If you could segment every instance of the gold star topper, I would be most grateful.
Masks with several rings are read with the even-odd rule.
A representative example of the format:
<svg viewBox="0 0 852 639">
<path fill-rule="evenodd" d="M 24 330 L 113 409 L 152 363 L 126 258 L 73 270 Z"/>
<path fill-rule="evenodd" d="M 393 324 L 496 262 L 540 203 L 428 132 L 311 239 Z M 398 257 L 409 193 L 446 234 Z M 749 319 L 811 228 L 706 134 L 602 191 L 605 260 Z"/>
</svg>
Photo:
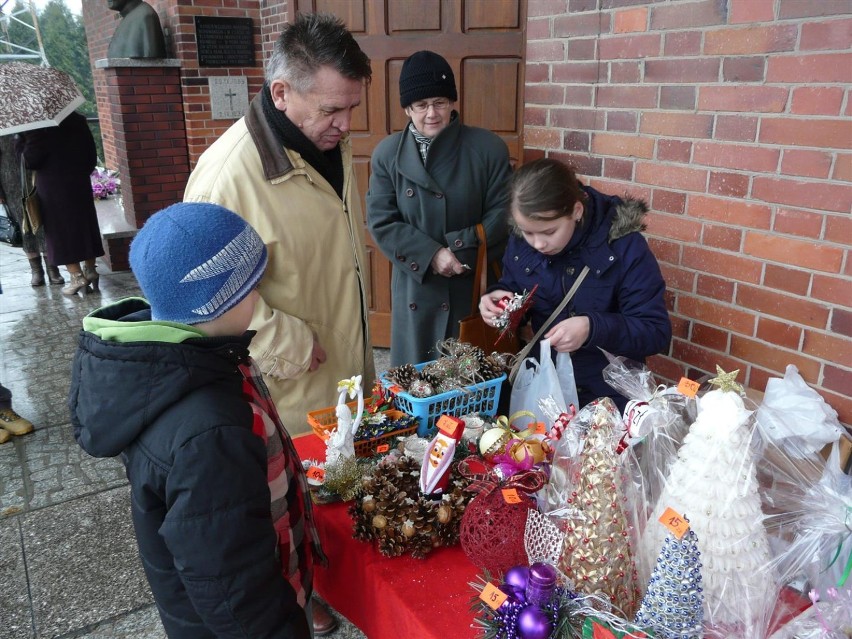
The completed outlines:
<svg viewBox="0 0 852 639">
<path fill-rule="evenodd" d="M 745 392 L 742 385 L 736 382 L 736 378 L 739 372 L 739 368 L 727 374 L 717 363 L 716 368 L 717 376 L 709 380 L 708 383 L 712 386 L 716 386 L 724 392 L 735 392 L 743 396 Z"/>
</svg>

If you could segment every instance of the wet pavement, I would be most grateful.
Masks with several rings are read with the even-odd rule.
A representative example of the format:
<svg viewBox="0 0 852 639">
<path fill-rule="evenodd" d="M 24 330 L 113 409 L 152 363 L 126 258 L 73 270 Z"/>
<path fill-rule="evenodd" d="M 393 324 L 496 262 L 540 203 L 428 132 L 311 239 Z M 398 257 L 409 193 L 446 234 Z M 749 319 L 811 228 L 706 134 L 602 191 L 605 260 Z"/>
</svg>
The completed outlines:
<svg viewBox="0 0 852 639">
<path fill-rule="evenodd" d="M 34 423 L 36 430 L 0 446 L 0 639 L 48 638 L 127 639 L 161 639 L 165 636 L 139 561 L 130 517 L 129 492 L 122 464 L 117 458 L 97 459 L 88 456 L 74 442 L 66 401 L 70 379 L 70 366 L 83 316 L 100 306 L 140 292 L 131 272 L 112 273 L 99 261 L 101 292 L 68 298 L 60 293 L 60 286 L 30 287 L 29 264 L 22 250 L 0 243 L 0 381 L 13 392 L 13 409 Z M 329 637 L 336 639 L 364 638 L 359 630 L 341 618 L 341 627 Z M 376 349 L 379 370 L 387 360 L 387 350 Z"/>
</svg>

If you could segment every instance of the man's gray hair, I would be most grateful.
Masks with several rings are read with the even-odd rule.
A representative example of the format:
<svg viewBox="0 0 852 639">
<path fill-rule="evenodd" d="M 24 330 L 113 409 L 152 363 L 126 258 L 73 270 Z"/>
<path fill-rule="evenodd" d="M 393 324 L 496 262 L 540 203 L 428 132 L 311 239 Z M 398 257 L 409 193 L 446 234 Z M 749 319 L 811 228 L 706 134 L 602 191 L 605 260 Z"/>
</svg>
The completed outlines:
<svg viewBox="0 0 852 639">
<path fill-rule="evenodd" d="M 308 14 L 299 13 L 293 23 L 287 24 L 276 42 L 273 52 L 266 66 L 266 81 L 285 80 L 296 92 L 305 93 L 312 89 L 315 74 L 323 65 L 332 68 L 346 78 L 354 80 L 370 80 L 372 72 L 369 59 L 359 46 L 341 19 L 333 15 L 320 13 Z"/>
</svg>

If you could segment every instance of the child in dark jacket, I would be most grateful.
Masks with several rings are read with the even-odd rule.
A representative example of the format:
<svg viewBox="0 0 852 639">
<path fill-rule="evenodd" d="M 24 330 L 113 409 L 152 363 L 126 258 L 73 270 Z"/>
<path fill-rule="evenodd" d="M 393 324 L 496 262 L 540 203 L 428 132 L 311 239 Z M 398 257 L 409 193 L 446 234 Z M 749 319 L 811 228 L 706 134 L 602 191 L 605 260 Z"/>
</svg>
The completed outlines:
<svg viewBox="0 0 852 639">
<path fill-rule="evenodd" d="M 131 489 L 132 514 L 142 562 L 166 631 L 170 638 L 229 637 L 299 639 L 311 637 L 304 608 L 311 597 L 313 562 L 325 562 L 314 525 L 306 480 L 297 454 L 247 349 L 253 334 L 247 330 L 258 294 L 256 290 L 267 262 L 267 250 L 257 233 L 235 213 L 213 204 L 178 203 L 152 216 L 131 244 L 130 262 L 146 300 L 130 297 L 86 316 L 74 360 L 69 401 L 76 440 L 90 454 L 97 457 L 122 455 Z"/>
<path fill-rule="evenodd" d="M 560 304 L 586 266 L 589 270 L 572 299 L 542 335 L 549 340 L 554 351 L 571 353 L 580 405 L 584 405 L 599 397 L 610 396 L 623 411 L 626 400 L 604 381 L 602 371 L 608 363 L 601 349 L 642 362 L 647 356 L 666 351 L 671 340 L 672 330 L 664 296 L 665 284 L 658 263 L 641 233 L 648 208 L 644 201 L 607 195 L 580 184 L 573 170 L 560 162 L 547 158 L 524 164 L 512 177 L 510 209 L 513 232 L 504 255 L 502 278 L 481 298 L 479 307 L 484 321 L 491 321 L 502 312 L 500 300 L 538 285 L 529 314 L 533 331 L 537 332 Z M 530 351 L 537 356 L 538 348 Z"/>
</svg>

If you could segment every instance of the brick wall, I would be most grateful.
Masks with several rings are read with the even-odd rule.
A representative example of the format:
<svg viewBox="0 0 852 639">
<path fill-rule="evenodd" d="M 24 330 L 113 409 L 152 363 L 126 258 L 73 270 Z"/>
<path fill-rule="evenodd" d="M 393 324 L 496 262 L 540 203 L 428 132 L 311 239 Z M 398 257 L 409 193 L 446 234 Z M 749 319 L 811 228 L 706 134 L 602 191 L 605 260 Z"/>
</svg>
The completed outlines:
<svg viewBox="0 0 852 639">
<path fill-rule="evenodd" d="M 852 217 L 852 100 L 852 5 L 846 0 L 529 0 L 525 127 L 525 160 L 546 155 L 571 163 L 589 184 L 606 192 L 642 196 L 652 205 L 648 237 L 666 278 L 675 336 L 669 353 L 652 359 L 653 370 L 671 381 L 686 373 L 695 379 L 721 365 L 725 370 L 741 369 L 740 381 L 762 391 L 769 376 L 780 376 L 791 362 L 837 411 L 846 424 L 852 424 Z"/>
</svg>

